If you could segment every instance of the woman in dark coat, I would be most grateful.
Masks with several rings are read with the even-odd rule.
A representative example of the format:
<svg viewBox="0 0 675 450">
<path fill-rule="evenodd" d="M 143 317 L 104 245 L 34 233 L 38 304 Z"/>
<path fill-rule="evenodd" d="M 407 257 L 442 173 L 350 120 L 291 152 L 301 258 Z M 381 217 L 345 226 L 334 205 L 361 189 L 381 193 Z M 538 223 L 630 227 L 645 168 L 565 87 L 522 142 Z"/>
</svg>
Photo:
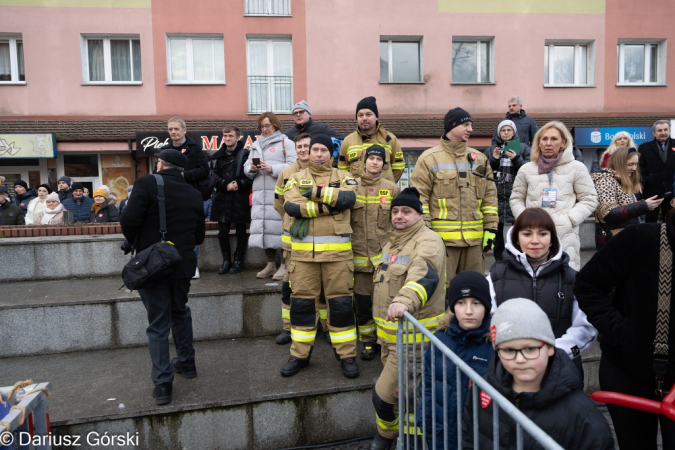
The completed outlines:
<svg viewBox="0 0 675 450">
<path fill-rule="evenodd" d="M 98 188 L 93 192 L 94 200 L 94 204 L 92 205 L 88 220 L 88 222 L 99 223 L 119 222 L 119 212 L 117 207 L 113 204 L 109 203 L 105 190 Z"/>
<path fill-rule="evenodd" d="M 501 261 L 505 246 L 504 235 L 504 225 L 513 223 L 515 219 L 511 211 L 509 201 L 515 176 L 522 165 L 530 161 L 530 147 L 524 143 L 520 143 L 520 153 L 511 150 L 503 151 L 506 143 L 518 138 L 518 131 L 513 121 L 506 119 L 500 122 L 497 129 L 498 140 L 496 144 L 488 148 L 485 152 L 494 173 L 498 174 L 497 179 L 498 210 L 499 220 L 494 250 L 495 261 Z"/>
<path fill-rule="evenodd" d="M 244 162 L 248 159 L 249 152 L 240 140 L 240 133 L 238 128 L 234 126 L 226 126 L 223 131 L 223 138 L 225 145 L 212 156 L 213 171 L 218 178 L 217 191 L 212 198 L 213 202 L 211 209 L 211 220 L 218 222 L 219 233 L 218 238 L 224 262 L 218 272 L 219 274 L 234 273 L 240 272 L 248 241 L 246 225 L 251 219 L 251 208 L 249 202 L 249 196 L 253 181 L 244 174 Z M 229 235 L 232 222 L 236 225 L 237 246 L 235 251 L 234 262 L 232 262 Z"/>
</svg>

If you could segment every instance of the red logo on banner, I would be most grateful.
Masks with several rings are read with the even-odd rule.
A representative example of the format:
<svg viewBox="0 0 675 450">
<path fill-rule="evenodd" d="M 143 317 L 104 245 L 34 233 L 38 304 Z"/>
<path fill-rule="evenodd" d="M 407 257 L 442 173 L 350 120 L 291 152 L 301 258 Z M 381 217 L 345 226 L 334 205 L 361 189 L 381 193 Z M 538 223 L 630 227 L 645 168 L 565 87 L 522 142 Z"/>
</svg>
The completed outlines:
<svg viewBox="0 0 675 450">
<path fill-rule="evenodd" d="M 396 255 L 391 254 L 393 255 L 390 256 L 390 262 L 391 264 L 395 263 L 396 259 Z"/>
<path fill-rule="evenodd" d="M 488 394 L 483 391 L 481 391 L 480 395 L 481 405 L 483 409 L 487 408 L 491 402 L 492 399 L 491 398 Z"/>
</svg>

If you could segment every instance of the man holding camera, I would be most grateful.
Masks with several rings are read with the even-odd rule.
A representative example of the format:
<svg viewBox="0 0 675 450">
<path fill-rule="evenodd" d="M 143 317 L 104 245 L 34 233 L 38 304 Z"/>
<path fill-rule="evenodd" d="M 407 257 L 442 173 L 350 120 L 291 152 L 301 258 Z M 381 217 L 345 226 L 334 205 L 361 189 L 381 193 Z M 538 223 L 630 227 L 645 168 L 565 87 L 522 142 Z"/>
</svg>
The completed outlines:
<svg viewBox="0 0 675 450">
<path fill-rule="evenodd" d="M 155 386 L 153 396 L 158 405 L 169 404 L 172 399 L 172 385 L 175 371 L 187 378 L 197 377 L 195 361 L 191 312 L 187 305 L 190 281 L 195 271 L 197 261 L 193 248 L 205 240 L 205 223 L 202 197 L 197 190 L 188 188 L 188 184 L 183 177 L 183 171 L 189 159 L 178 150 L 166 149 L 158 153 L 157 173 L 163 177 L 166 215 L 166 241 L 173 244 L 179 252 L 182 259 L 171 274 L 154 286 L 138 290 L 147 312 L 149 325 L 146 330 L 149 340 L 149 347 L 152 364 L 151 378 Z M 161 240 L 157 183 L 153 175 L 147 175 L 136 180 L 128 205 L 120 219 L 123 233 L 128 243 L 132 243 L 137 252 L 147 248 Z M 168 338 L 170 330 L 173 336 L 178 357 L 170 360 Z"/>
</svg>

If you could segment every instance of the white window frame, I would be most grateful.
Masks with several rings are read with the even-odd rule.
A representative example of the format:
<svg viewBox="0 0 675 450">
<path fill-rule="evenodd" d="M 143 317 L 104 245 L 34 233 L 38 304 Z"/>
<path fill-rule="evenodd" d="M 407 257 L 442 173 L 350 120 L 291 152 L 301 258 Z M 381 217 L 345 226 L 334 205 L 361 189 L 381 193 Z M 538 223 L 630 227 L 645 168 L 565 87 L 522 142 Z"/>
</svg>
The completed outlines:
<svg viewBox="0 0 675 450">
<path fill-rule="evenodd" d="M 595 41 L 591 40 L 545 40 L 545 50 L 548 56 L 548 70 L 549 68 L 548 79 L 544 82 L 544 87 L 565 88 L 595 87 L 594 77 L 595 71 Z M 574 82 L 571 84 L 556 84 L 553 82 L 555 75 L 554 65 L 551 63 L 553 51 L 555 46 L 574 46 Z M 586 83 L 580 83 L 581 75 L 581 60 L 582 56 L 581 47 L 586 45 Z"/>
<path fill-rule="evenodd" d="M 255 16 L 290 17 L 292 16 L 291 7 L 291 0 L 244 0 L 245 8 L 244 16 Z M 251 12 L 254 6 L 258 6 L 262 5 L 263 12 Z"/>
<path fill-rule="evenodd" d="M 26 81 L 19 80 L 19 73 L 18 58 L 17 43 L 20 42 L 24 45 L 22 34 L 11 33 L 11 34 L 0 33 L 0 41 L 9 41 L 10 61 L 10 75 L 11 79 L 8 81 L 4 81 L 0 80 L 0 85 L 25 85 Z M 24 72 L 25 70 L 25 44 L 24 46 Z"/>
<path fill-rule="evenodd" d="M 125 40 L 129 42 L 130 52 L 133 51 L 131 40 L 138 40 L 140 44 L 140 35 L 136 34 L 106 34 L 102 35 L 92 34 L 81 34 L 81 41 L 82 71 L 82 85 L 142 85 L 142 66 L 141 69 L 141 80 L 117 81 L 112 81 L 112 60 L 110 46 L 110 40 Z M 89 67 L 88 40 L 103 40 L 104 60 L 104 66 L 105 80 L 101 81 L 89 81 Z M 133 79 L 133 66 L 131 68 L 131 75 Z M 133 63 L 133 55 L 131 62 Z"/>
<path fill-rule="evenodd" d="M 475 81 L 456 81 L 452 79 L 451 84 L 474 84 L 487 85 L 496 84 L 495 71 L 495 36 L 452 36 L 452 44 L 457 43 L 477 43 L 477 49 L 476 56 L 477 60 L 476 69 L 477 75 Z M 488 81 L 480 81 L 480 77 L 482 66 L 482 49 L 480 43 L 488 43 L 490 54 L 489 56 L 490 66 L 488 74 Z M 452 64 L 452 47 L 451 45 L 451 66 Z"/>
<path fill-rule="evenodd" d="M 289 109 L 281 109 L 277 107 L 273 88 L 269 92 L 269 110 L 277 114 L 291 114 L 293 106 L 294 92 L 293 51 L 293 47 L 292 36 L 286 35 L 247 35 L 246 40 L 246 48 L 247 88 L 247 104 L 250 105 L 251 97 L 251 91 L 249 77 L 256 76 L 266 76 L 273 77 L 277 75 L 252 75 L 250 72 L 250 57 L 249 42 L 254 41 L 267 41 L 267 50 L 268 72 L 274 72 L 273 64 L 273 47 L 272 43 L 281 41 L 290 43 L 291 57 L 291 74 L 286 76 L 291 76 L 291 89 Z M 251 107 L 247 107 L 247 114 L 258 115 L 265 111 L 251 111 Z M 269 65 L 271 62 L 272 66 Z"/>
<path fill-rule="evenodd" d="M 667 44 L 667 39 L 619 39 L 617 45 L 617 86 L 663 86 L 666 84 Z M 645 48 L 645 63 L 644 70 L 645 78 L 650 79 L 650 74 L 651 54 L 648 50 L 648 46 L 652 44 L 658 45 L 658 56 L 656 80 L 655 82 L 644 81 L 640 82 L 629 82 L 625 81 L 624 72 L 625 57 L 624 50 L 625 45 L 643 45 Z"/>
<path fill-rule="evenodd" d="M 226 84 L 226 76 L 225 55 L 223 54 L 223 80 L 194 80 L 193 40 L 222 40 L 224 49 L 224 38 L 223 34 L 214 34 L 210 33 L 198 34 L 181 34 L 173 33 L 166 35 L 167 78 L 167 85 L 222 85 Z M 188 80 L 171 80 L 171 40 L 175 38 L 178 39 L 185 39 L 187 43 L 186 47 L 187 67 Z M 213 66 L 215 69 L 215 59 Z"/>
<path fill-rule="evenodd" d="M 424 84 L 424 61 L 423 40 L 423 36 L 380 36 L 380 43 L 387 42 L 388 48 L 388 81 L 379 80 L 380 84 Z M 393 68 L 391 62 L 393 59 L 393 47 L 392 43 L 398 43 L 400 42 L 413 42 L 418 44 L 418 48 L 419 68 L 420 72 L 418 81 L 393 81 Z"/>
</svg>

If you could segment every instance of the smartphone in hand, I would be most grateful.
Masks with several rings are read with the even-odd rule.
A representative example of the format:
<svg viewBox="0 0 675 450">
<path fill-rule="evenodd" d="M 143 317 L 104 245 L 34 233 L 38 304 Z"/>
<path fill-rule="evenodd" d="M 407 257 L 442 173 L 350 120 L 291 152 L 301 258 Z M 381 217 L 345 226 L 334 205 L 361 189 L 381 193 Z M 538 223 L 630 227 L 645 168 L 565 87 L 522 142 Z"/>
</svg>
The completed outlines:
<svg viewBox="0 0 675 450">
<path fill-rule="evenodd" d="M 260 158 L 255 158 L 255 156 L 252 160 L 253 165 L 254 165 L 259 168 L 261 164 Z"/>
</svg>

